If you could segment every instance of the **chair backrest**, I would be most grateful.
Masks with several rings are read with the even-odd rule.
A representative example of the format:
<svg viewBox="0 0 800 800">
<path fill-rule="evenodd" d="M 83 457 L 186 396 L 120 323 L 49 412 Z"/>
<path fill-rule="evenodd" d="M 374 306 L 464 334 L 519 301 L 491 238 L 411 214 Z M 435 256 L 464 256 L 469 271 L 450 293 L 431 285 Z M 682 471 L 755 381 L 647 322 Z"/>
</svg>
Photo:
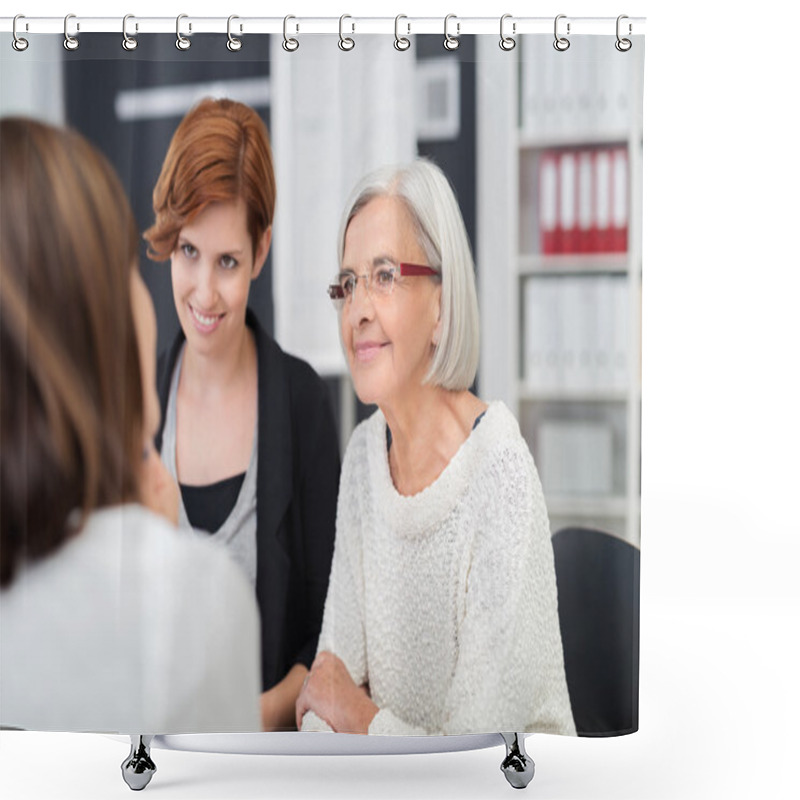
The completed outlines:
<svg viewBox="0 0 800 800">
<path fill-rule="evenodd" d="M 558 588 L 559 615 L 567 681 L 577 731 L 580 736 L 603 736 L 630 733 L 638 730 L 639 614 L 639 584 L 640 554 L 637 548 L 616 537 L 598 530 L 576 527 L 559 530 L 552 539 Z"/>
</svg>

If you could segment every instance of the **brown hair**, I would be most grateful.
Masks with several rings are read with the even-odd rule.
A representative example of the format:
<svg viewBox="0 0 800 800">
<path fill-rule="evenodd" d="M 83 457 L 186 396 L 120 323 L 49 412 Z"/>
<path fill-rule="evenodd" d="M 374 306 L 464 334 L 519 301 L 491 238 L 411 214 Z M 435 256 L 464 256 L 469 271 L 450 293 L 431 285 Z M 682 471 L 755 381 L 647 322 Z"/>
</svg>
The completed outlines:
<svg viewBox="0 0 800 800">
<path fill-rule="evenodd" d="M 143 234 L 149 245 L 147 254 L 156 261 L 167 260 L 175 249 L 180 230 L 212 203 L 243 200 L 247 208 L 247 223 L 254 255 L 260 239 L 273 220 L 276 192 L 272 155 L 266 126 L 255 111 L 244 104 L 227 99 L 204 99 L 186 114 L 173 135 L 161 172 L 153 193 L 153 208 L 156 216 L 155 223 Z"/>
<path fill-rule="evenodd" d="M 106 159 L 79 134 L 22 118 L 0 119 L 0 429 L 0 586 L 10 585 L 21 562 L 49 555 L 82 526 L 87 514 L 97 508 L 138 499 L 138 473 L 143 441 L 143 399 L 139 357 L 131 306 L 130 281 L 138 250 L 138 230 L 121 184 Z"/>
</svg>

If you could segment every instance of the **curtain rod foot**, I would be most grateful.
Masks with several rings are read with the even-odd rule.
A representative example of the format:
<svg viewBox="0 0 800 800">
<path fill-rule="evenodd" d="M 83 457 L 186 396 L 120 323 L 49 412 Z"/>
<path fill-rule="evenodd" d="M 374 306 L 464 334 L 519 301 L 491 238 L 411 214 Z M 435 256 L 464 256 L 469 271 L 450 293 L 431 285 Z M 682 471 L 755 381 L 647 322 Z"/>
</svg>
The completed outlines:
<svg viewBox="0 0 800 800">
<path fill-rule="evenodd" d="M 121 765 L 122 776 L 128 786 L 135 791 L 140 791 L 148 785 L 157 768 L 150 756 L 150 743 L 153 737 L 152 735 L 131 735 L 131 750 L 129 755 Z"/>
<path fill-rule="evenodd" d="M 500 767 L 510 785 L 518 789 L 525 789 L 535 775 L 535 764 L 525 751 L 524 742 L 524 734 L 514 733 L 502 733 L 506 748 L 507 754 Z"/>
</svg>

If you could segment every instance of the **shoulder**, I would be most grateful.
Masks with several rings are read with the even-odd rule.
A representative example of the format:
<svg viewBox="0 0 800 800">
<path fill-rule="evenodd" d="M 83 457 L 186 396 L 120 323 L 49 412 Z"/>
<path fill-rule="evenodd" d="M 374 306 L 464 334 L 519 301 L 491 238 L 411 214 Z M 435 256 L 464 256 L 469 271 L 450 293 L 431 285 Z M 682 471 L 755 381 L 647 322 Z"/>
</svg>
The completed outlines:
<svg viewBox="0 0 800 800">
<path fill-rule="evenodd" d="M 254 317 L 248 316 L 248 322 L 255 334 L 258 357 L 259 369 L 265 371 L 269 378 L 276 378 L 284 380 L 294 403 L 306 400 L 319 401 L 320 397 L 327 398 L 325 385 L 323 380 L 309 363 L 301 358 L 285 352 L 277 342 L 265 331 Z"/>
<path fill-rule="evenodd" d="M 160 516 L 138 504 L 126 504 L 94 513 L 84 533 L 108 539 L 125 554 L 121 567 L 127 584 L 132 587 L 145 588 L 163 598 L 178 597 L 202 607 L 205 603 L 203 597 L 211 598 L 207 588 L 214 585 L 214 595 L 247 611 L 250 604 L 250 593 L 246 581 L 225 550 L 199 537 L 190 531 L 174 527 Z"/>
<path fill-rule="evenodd" d="M 161 610 L 160 616 L 180 610 L 188 614 L 202 613 L 216 602 L 207 588 L 214 585 L 214 598 L 220 588 L 224 600 L 247 615 L 253 602 L 246 581 L 225 552 L 188 531 L 177 529 L 161 517 L 138 504 L 127 504 L 94 510 L 82 528 L 55 555 L 31 565 L 25 571 L 27 586 L 45 596 L 54 596 L 62 584 L 69 585 L 75 604 L 89 600 L 98 610 L 115 608 L 118 603 L 136 602 L 135 597 L 151 597 Z M 81 575 L 81 588 L 75 586 L 75 575 Z"/>
<path fill-rule="evenodd" d="M 182 330 L 179 328 L 175 336 L 167 348 L 162 351 L 158 357 L 156 370 L 158 391 L 159 395 L 163 400 L 169 389 L 170 381 L 180 349 L 185 339 Z"/>
<path fill-rule="evenodd" d="M 479 463 L 479 469 L 493 471 L 510 468 L 525 473 L 534 473 L 533 460 L 528 445 L 521 433 L 516 419 L 502 401 L 491 402 L 482 419 L 473 432 L 475 443 L 475 456 Z"/>
<path fill-rule="evenodd" d="M 475 477 L 472 495 L 475 508 L 495 519 L 508 520 L 507 533 L 514 529 L 522 531 L 534 527 L 544 532 L 549 531 L 549 525 L 543 493 L 537 471 L 529 448 L 519 429 L 517 421 L 504 404 L 498 402 L 492 404 L 481 422 L 475 430 Z M 498 526 L 489 526 L 488 530 Z"/>
<path fill-rule="evenodd" d="M 365 471 L 368 469 L 367 459 L 373 455 L 382 454 L 386 447 L 386 423 L 382 413 L 379 408 L 369 417 L 358 424 L 351 435 L 346 448 L 343 463 L 343 475 L 346 469 L 348 473 L 360 468 Z"/>
<path fill-rule="evenodd" d="M 382 485 L 384 471 L 380 459 L 386 457 L 386 426 L 384 416 L 377 409 L 370 417 L 358 424 L 352 433 L 345 449 L 342 461 L 340 480 L 340 494 L 352 497 L 354 493 L 362 496 L 370 494 Z"/>
</svg>

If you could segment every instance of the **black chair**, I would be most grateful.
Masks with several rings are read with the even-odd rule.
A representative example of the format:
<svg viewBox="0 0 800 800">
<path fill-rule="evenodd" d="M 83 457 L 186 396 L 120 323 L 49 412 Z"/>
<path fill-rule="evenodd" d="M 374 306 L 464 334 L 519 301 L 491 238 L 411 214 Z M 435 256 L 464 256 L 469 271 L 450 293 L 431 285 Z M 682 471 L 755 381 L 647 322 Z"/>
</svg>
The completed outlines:
<svg viewBox="0 0 800 800">
<path fill-rule="evenodd" d="M 559 530 L 552 538 L 558 589 L 559 616 L 564 653 L 566 677 L 578 736 L 605 736 L 632 733 L 638 729 L 639 610 L 640 553 L 638 549 L 616 537 L 598 530 L 576 527 Z"/>
</svg>

